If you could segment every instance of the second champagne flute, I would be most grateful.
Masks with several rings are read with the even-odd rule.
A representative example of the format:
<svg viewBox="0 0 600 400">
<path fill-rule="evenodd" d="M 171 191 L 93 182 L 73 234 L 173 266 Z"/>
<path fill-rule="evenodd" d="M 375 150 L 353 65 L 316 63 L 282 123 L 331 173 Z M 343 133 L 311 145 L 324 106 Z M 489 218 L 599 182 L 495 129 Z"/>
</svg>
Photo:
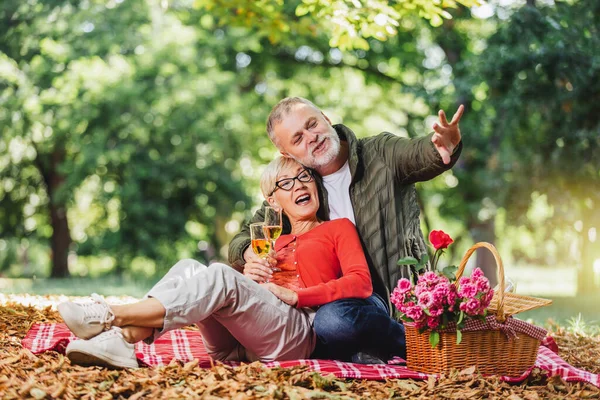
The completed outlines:
<svg viewBox="0 0 600 400">
<path fill-rule="evenodd" d="M 277 238 L 281 235 L 282 231 L 282 219 L 281 210 L 273 207 L 265 207 L 265 222 L 263 228 L 265 232 L 265 236 L 270 240 L 271 247 L 274 251 L 275 247 L 275 242 Z M 272 270 L 277 272 L 281 270 L 276 267 Z"/>
</svg>

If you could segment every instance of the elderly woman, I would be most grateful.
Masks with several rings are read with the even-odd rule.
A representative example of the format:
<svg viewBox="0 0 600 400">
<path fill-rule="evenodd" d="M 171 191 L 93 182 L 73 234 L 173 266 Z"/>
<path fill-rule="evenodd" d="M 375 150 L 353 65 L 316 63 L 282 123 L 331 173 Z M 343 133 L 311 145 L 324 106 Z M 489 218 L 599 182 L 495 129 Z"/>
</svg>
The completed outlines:
<svg viewBox="0 0 600 400">
<path fill-rule="evenodd" d="M 207 267 L 194 260 L 180 260 L 149 292 L 144 300 L 130 305 L 108 305 L 100 296 L 92 295 L 93 302 L 82 304 L 70 302 L 59 304 L 59 312 L 70 330 L 83 340 L 73 340 L 65 350 L 72 362 L 83 365 L 101 365 L 115 367 L 138 367 L 132 343 L 143 340 L 149 343 L 167 331 L 194 323 L 199 326 L 207 352 L 216 360 L 266 361 L 308 358 L 315 348 L 316 340 L 313 328 L 314 308 L 335 300 L 346 298 L 367 298 L 372 295 L 371 279 L 357 233 L 352 223 L 345 219 L 324 222 L 317 217 L 319 199 L 312 173 L 290 158 L 278 158 L 269 164 L 261 179 L 261 188 L 269 203 L 282 209 L 292 223 L 291 234 L 281 236 L 275 243 L 284 278 L 278 281 L 276 273 L 270 283 L 259 284 L 224 264 L 213 264 Z M 387 329 L 382 335 L 393 333 Z"/>
</svg>

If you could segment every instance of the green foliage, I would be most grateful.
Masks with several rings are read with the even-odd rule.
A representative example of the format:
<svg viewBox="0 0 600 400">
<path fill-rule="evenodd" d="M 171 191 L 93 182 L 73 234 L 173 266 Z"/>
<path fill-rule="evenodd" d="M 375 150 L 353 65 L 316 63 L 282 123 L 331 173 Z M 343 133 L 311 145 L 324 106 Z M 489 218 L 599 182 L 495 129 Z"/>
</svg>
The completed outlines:
<svg viewBox="0 0 600 400">
<path fill-rule="evenodd" d="M 455 274 L 458 269 L 458 267 L 454 266 L 448 266 L 441 269 L 441 271 L 442 275 L 449 279 L 452 282 L 456 281 L 456 274 Z"/>
<path fill-rule="evenodd" d="M 479 4 L 479 0 L 447 0 L 442 2 L 415 0 L 392 2 L 381 0 L 362 1 L 358 0 L 307 0 L 287 2 L 280 0 L 262 0 L 250 2 L 235 0 L 199 0 L 194 3 L 194 7 L 208 12 L 217 17 L 219 26 L 239 26 L 251 29 L 258 35 L 267 37 L 272 44 L 278 44 L 289 40 L 293 36 L 324 36 L 328 38 L 329 47 L 345 50 L 370 50 L 369 38 L 385 41 L 396 35 L 401 21 L 405 18 L 416 15 L 429 21 L 432 26 L 440 26 L 444 18 L 453 18 L 447 9 L 457 8 L 459 4 L 468 7 Z"/>
<path fill-rule="evenodd" d="M 467 228 L 455 238 L 459 247 L 463 237 L 477 241 L 497 241 L 502 252 L 532 263 L 553 265 L 559 262 L 573 262 L 573 242 L 580 243 L 578 253 L 587 275 L 583 282 L 594 282 L 590 274 L 594 260 L 600 257 L 588 238 L 600 224 L 600 215 L 596 206 L 600 200 L 600 125 L 597 111 L 599 50 L 598 2 L 584 0 L 575 2 L 558 2 L 552 6 L 537 4 L 507 10 L 492 4 L 503 19 L 492 17 L 485 20 L 473 20 L 465 10 L 455 12 L 453 23 L 445 23 L 442 30 L 434 32 L 434 39 L 447 57 L 439 66 L 440 75 L 444 69 L 452 72 L 452 82 L 425 93 L 430 103 L 445 109 L 462 102 L 468 107 L 461 123 L 465 146 L 459 163 L 445 178 L 447 186 L 438 181 L 423 185 L 423 197 L 439 198 L 432 214 L 454 219 Z M 478 261 L 479 265 L 494 264 L 492 259 Z"/>
<path fill-rule="evenodd" d="M 435 348 L 439 343 L 440 337 L 440 333 L 436 331 L 431 331 L 429 335 L 429 342 L 432 348 Z"/>
<path fill-rule="evenodd" d="M 118 265 L 129 262 L 133 253 L 157 259 L 172 259 L 173 241 L 186 235 L 186 223 L 192 219 L 204 228 L 193 230 L 183 246 L 189 255 L 195 254 L 197 241 L 208 240 L 219 248 L 227 243 L 216 223 L 229 219 L 233 210 L 244 210 L 249 201 L 241 182 L 241 168 L 238 162 L 243 152 L 247 122 L 235 110 L 254 106 L 254 99 L 245 100 L 233 71 L 215 61 L 227 58 L 231 49 L 213 40 L 211 33 L 184 26 L 173 14 L 163 12 L 150 2 L 108 3 L 100 1 L 73 6 L 70 2 L 4 4 L 1 19 L 11 21 L 0 34 L 3 43 L 0 73 L 5 83 L 0 97 L 2 134 L 0 146 L 11 151 L 2 153 L 2 187 L 2 235 L 50 237 L 52 230 L 36 229 L 49 223 L 43 210 L 50 204 L 66 205 L 70 212 L 77 201 L 84 220 L 70 223 L 76 251 L 83 255 L 105 251 L 117 257 Z M 47 24 L 49 19 L 60 23 Z"/>
<path fill-rule="evenodd" d="M 35 269 L 22 268 L 24 274 L 44 273 L 59 218 L 69 222 L 67 249 L 76 274 L 91 273 L 83 263 L 103 271 L 126 268 L 146 276 L 163 271 L 181 256 L 215 260 L 242 218 L 260 201 L 256 187 L 260 166 L 277 154 L 264 133 L 264 118 L 279 98 L 297 94 L 312 99 L 336 122 L 342 121 L 363 137 L 385 130 L 411 137 L 425 133 L 439 107 L 451 114 L 461 102 L 468 106 L 461 124 L 465 144 L 459 164 L 440 178 L 418 186 L 427 224 L 452 225 L 456 243 L 450 252 L 460 252 L 473 240 L 492 240 L 501 235 L 502 251 L 541 265 L 571 260 L 572 245 L 597 227 L 599 195 L 598 89 L 598 4 L 590 0 L 506 9 L 496 6 L 497 16 L 485 19 L 471 18 L 469 7 L 474 1 L 441 2 L 329 1 L 312 0 L 239 2 L 234 0 L 160 1 L 119 1 L 13 0 L 0 3 L 0 247 L 0 271 L 33 264 Z M 588 267 L 600 254 L 582 250 Z"/>
</svg>

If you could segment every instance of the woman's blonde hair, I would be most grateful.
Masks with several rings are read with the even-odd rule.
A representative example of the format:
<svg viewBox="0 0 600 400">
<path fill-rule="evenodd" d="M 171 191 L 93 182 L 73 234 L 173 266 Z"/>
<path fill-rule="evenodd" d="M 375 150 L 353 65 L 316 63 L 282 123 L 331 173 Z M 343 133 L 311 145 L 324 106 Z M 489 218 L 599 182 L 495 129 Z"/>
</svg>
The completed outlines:
<svg viewBox="0 0 600 400">
<path fill-rule="evenodd" d="M 290 167 L 294 167 L 300 164 L 293 159 L 288 157 L 278 156 L 266 166 L 261 176 L 260 182 L 260 186 L 263 196 L 268 199 L 276 187 L 277 178 L 283 169 Z"/>
</svg>

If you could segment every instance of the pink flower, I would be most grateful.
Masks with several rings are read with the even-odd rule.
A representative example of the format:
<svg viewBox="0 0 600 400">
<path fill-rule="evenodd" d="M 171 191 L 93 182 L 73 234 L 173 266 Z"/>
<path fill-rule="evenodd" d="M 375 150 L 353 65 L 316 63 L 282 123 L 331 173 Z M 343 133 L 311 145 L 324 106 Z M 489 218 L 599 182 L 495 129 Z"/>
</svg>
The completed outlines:
<svg viewBox="0 0 600 400">
<path fill-rule="evenodd" d="M 475 268 L 472 273 L 471 276 L 472 279 L 476 279 L 483 278 L 484 276 L 483 271 L 479 268 Z"/>
<path fill-rule="evenodd" d="M 422 318 L 424 314 L 422 309 L 418 306 L 415 306 L 408 308 L 405 313 L 407 317 L 411 318 L 413 321 L 417 321 L 421 319 Z"/>
<path fill-rule="evenodd" d="M 447 304 L 451 289 L 450 288 L 451 284 L 443 282 L 438 284 L 434 287 L 432 292 L 435 304 L 441 304 L 439 305 Z"/>
<path fill-rule="evenodd" d="M 487 293 L 490 289 L 490 285 L 488 280 L 484 278 L 479 280 L 478 280 L 476 284 L 477 284 L 477 288 L 478 292 L 480 292 Z"/>
<path fill-rule="evenodd" d="M 443 307 L 434 307 L 436 306 L 429 308 L 429 312 L 431 317 L 438 317 L 443 314 L 444 310 Z"/>
<path fill-rule="evenodd" d="M 462 285 L 470 283 L 470 278 L 466 277 L 461 277 L 458 282 L 459 286 L 463 286 Z"/>
<path fill-rule="evenodd" d="M 428 308 L 432 306 L 434 302 L 433 295 L 429 292 L 422 292 L 418 297 L 418 304 L 424 308 Z"/>
<path fill-rule="evenodd" d="M 466 303 L 466 310 L 465 310 L 468 315 L 472 315 L 472 316 L 480 314 L 483 310 L 481 308 L 481 303 L 476 299 L 471 298 L 473 299 L 469 299 Z"/>
<path fill-rule="evenodd" d="M 431 329 L 433 329 L 437 328 L 440 324 L 439 318 L 435 317 L 429 317 L 427 320 L 427 326 Z"/>
<path fill-rule="evenodd" d="M 427 326 L 427 320 L 425 319 L 421 319 L 423 320 L 415 321 L 417 330 Z"/>
<path fill-rule="evenodd" d="M 414 292 L 417 297 L 422 293 L 429 290 L 428 284 L 424 282 L 419 282 L 415 287 Z"/>
<path fill-rule="evenodd" d="M 405 278 L 403 278 L 399 280 L 397 287 L 400 293 L 405 293 L 409 291 L 412 287 L 412 286 L 411 282 L 407 279 Z"/>
<path fill-rule="evenodd" d="M 440 279 L 439 275 L 432 271 L 428 271 L 421 275 L 421 276 L 419 280 L 431 285 L 434 285 L 438 283 Z"/>
<path fill-rule="evenodd" d="M 447 297 L 447 304 L 453 306 L 456 301 L 458 296 L 456 287 L 452 284 L 449 284 L 448 289 L 449 287 L 449 291 Z"/>
<path fill-rule="evenodd" d="M 459 287 L 458 294 L 461 297 L 469 299 L 475 297 L 477 293 L 477 288 L 476 286 L 469 283 L 467 284 L 463 284 Z"/>
<path fill-rule="evenodd" d="M 400 293 L 396 287 L 392 293 L 390 297 L 391 302 L 400 310 L 404 302 L 406 297 L 406 293 Z"/>
<path fill-rule="evenodd" d="M 488 307 L 494 295 L 494 291 L 493 290 L 489 290 L 482 298 L 481 301 L 483 306 L 486 308 Z"/>
</svg>

